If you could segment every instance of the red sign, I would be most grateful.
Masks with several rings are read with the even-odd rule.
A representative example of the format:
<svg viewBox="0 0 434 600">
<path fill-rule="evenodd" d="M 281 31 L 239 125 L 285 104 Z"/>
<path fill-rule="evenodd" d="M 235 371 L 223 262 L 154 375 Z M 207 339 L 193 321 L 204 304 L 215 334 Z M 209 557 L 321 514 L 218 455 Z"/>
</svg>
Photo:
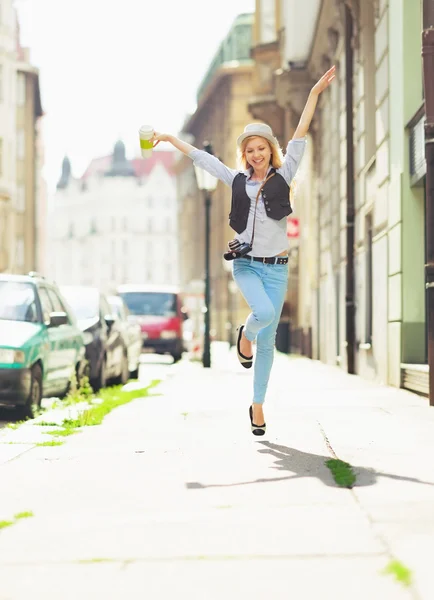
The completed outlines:
<svg viewBox="0 0 434 600">
<path fill-rule="evenodd" d="M 289 217 L 287 219 L 287 237 L 290 238 L 298 238 L 300 230 L 299 229 L 299 218 Z"/>
</svg>

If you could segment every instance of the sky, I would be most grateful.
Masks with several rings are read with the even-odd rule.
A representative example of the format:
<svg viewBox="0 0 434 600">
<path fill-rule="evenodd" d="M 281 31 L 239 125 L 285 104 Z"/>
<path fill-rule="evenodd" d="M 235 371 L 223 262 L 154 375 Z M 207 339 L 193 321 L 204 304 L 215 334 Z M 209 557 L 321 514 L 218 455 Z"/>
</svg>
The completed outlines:
<svg viewBox="0 0 434 600">
<path fill-rule="evenodd" d="M 62 159 L 67 154 L 71 161 L 73 175 L 80 178 L 92 158 L 110 154 L 116 141 L 122 138 L 130 158 L 139 154 L 138 131 L 142 124 L 151 124 L 156 130 L 174 134 L 179 133 L 187 115 L 195 111 L 197 89 L 218 47 L 238 14 L 254 11 L 255 0 L 137 0 L 14 0 L 20 23 L 22 45 L 30 48 L 30 63 L 39 68 L 42 104 L 45 115 L 43 119 L 43 135 L 45 150 L 44 175 L 51 193 L 60 177 Z M 162 150 L 170 147 L 165 144 L 160 144 Z"/>
</svg>

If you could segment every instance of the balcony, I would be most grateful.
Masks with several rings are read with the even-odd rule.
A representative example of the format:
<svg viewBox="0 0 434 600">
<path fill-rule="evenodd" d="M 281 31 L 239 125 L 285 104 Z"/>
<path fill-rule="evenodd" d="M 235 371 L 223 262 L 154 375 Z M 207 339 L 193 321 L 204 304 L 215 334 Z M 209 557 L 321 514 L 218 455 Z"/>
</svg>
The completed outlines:
<svg viewBox="0 0 434 600">
<path fill-rule="evenodd" d="M 235 63 L 240 65 L 247 64 L 251 64 L 251 51 L 253 31 L 254 14 L 247 13 L 238 16 L 235 20 L 228 34 L 221 44 L 212 61 L 197 91 L 197 104 L 199 102 L 216 73 L 220 68 L 226 65 Z"/>
</svg>

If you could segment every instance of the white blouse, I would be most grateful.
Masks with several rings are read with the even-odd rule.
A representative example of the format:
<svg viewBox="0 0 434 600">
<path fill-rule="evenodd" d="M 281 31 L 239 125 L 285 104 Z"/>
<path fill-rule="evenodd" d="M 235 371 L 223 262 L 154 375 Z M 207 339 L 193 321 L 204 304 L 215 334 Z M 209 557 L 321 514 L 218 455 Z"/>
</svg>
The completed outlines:
<svg viewBox="0 0 434 600">
<path fill-rule="evenodd" d="M 241 172 L 246 173 L 246 192 L 251 201 L 247 225 L 245 230 L 241 234 L 237 234 L 235 238 L 242 242 L 250 243 L 252 236 L 254 215 L 257 192 L 262 182 L 256 181 L 251 181 L 252 170 L 242 171 L 230 168 L 225 165 L 216 157 L 202 150 L 196 149 L 189 154 L 196 166 L 204 169 L 230 187 L 236 175 Z M 282 220 L 274 220 L 267 216 L 261 194 L 257 204 L 254 244 L 250 256 L 265 257 L 273 257 L 288 249 L 288 242 L 286 234 L 287 225 L 285 216 Z M 306 144 L 306 138 L 293 139 L 288 143 L 282 167 L 275 171 L 281 174 L 289 186 L 296 173 L 302 158 Z"/>
</svg>

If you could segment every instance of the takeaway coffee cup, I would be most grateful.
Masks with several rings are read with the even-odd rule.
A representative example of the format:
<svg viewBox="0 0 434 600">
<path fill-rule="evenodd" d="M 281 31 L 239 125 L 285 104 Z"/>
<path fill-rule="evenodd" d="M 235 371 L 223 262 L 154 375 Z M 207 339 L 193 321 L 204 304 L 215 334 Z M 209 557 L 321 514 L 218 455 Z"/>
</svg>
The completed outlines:
<svg viewBox="0 0 434 600">
<path fill-rule="evenodd" d="M 153 145 L 152 138 L 154 134 L 154 128 L 148 125 L 142 125 L 139 131 L 141 154 L 143 158 L 149 158 L 152 154 Z"/>
</svg>

